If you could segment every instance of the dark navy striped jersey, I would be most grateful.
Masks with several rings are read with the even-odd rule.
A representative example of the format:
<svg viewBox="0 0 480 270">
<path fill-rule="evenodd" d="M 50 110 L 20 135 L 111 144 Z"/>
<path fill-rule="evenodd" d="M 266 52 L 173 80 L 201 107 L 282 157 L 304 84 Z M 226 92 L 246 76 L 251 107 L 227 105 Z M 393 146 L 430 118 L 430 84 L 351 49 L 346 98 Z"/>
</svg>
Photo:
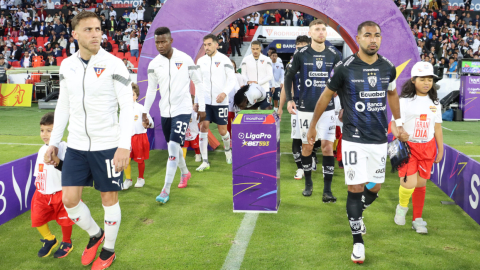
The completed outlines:
<svg viewBox="0 0 480 270">
<path fill-rule="evenodd" d="M 321 94 L 325 89 L 327 80 L 329 79 L 334 68 L 339 63 L 341 63 L 340 55 L 332 48 L 325 48 L 322 52 L 318 52 L 311 48 L 311 44 L 300 49 L 294 56 L 291 65 L 288 67 L 295 73 L 299 72 L 299 80 L 295 80 L 295 82 L 300 81 L 299 98 L 297 109 L 300 111 L 309 112 L 313 112 L 317 102 Z M 332 99 L 325 111 L 334 110 L 334 103 Z"/>
<path fill-rule="evenodd" d="M 343 117 L 343 140 L 366 144 L 378 144 L 387 142 L 387 134 L 388 128 L 386 102 L 387 91 L 393 91 L 396 87 L 396 71 L 395 67 L 389 60 L 378 54 L 378 60 L 370 66 L 364 62 L 355 54 L 344 60 L 344 62 L 335 68 L 333 77 L 327 81 L 327 85 L 330 90 L 337 92 L 344 110 Z"/>
</svg>

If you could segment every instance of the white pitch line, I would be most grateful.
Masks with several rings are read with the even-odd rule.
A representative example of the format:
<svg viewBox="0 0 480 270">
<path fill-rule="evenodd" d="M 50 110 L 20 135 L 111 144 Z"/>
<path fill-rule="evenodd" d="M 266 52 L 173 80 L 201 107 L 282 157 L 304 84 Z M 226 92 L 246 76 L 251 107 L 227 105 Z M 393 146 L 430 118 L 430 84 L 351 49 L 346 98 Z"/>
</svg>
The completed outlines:
<svg viewBox="0 0 480 270">
<path fill-rule="evenodd" d="M 259 213 L 246 213 L 238 230 L 233 243 L 231 247 L 223 265 L 221 269 L 224 270 L 235 270 L 240 269 L 249 242 L 254 230 Z"/>
<path fill-rule="evenodd" d="M 464 132 L 469 130 L 454 130 L 447 128 L 443 126 L 442 127 L 442 128 L 450 131 L 463 131 Z"/>
<path fill-rule="evenodd" d="M 33 144 L 17 143 L 8 143 L 0 142 L 0 144 L 11 145 L 22 145 L 37 146 L 41 146 L 45 144 Z"/>
<path fill-rule="evenodd" d="M 480 157 L 480 155 L 468 155 L 468 157 L 476 157 L 476 158 Z"/>
</svg>

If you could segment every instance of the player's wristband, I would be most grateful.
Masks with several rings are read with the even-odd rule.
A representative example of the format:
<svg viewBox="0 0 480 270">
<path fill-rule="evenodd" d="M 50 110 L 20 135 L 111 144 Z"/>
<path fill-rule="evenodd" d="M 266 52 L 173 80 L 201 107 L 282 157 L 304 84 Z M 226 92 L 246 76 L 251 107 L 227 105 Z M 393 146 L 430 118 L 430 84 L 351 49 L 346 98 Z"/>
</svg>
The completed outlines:
<svg viewBox="0 0 480 270">
<path fill-rule="evenodd" d="M 397 127 L 399 127 L 403 126 L 403 122 L 402 122 L 401 118 L 397 119 L 395 121 Z"/>
</svg>

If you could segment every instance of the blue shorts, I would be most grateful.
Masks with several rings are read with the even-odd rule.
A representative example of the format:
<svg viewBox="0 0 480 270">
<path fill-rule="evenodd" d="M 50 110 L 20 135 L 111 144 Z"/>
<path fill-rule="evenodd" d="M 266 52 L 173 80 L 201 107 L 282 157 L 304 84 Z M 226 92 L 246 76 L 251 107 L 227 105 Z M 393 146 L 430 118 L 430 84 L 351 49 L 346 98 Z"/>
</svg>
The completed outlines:
<svg viewBox="0 0 480 270">
<path fill-rule="evenodd" d="M 185 139 L 185 134 L 191 119 L 191 114 L 184 114 L 180 115 L 171 118 L 165 117 L 161 118 L 162 129 L 164 134 L 165 139 L 167 142 L 172 141 L 179 143 L 183 147 Z"/>
<path fill-rule="evenodd" d="M 227 125 L 228 123 L 228 105 L 208 105 L 207 103 L 206 108 L 206 117 L 205 121 L 207 121 L 215 123 L 218 125 Z"/>
<path fill-rule="evenodd" d="M 259 107 L 261 110 L 265 110 L 266 109 L 270 106 L 271 106 L 270 102 L 266 99 L 270 99 L 269 98 L 267 93 L 267 98 L 266 98 L 262 101 L 255 103 L 255 105 L 259 105 Z"/>
<path fill-rule="evenodd" d="M 122 190 L 123 184 L 123 171 L 119 172 L 115 172 L 115 166 L 113 166 L 113 158 L 117 149 L 117 148 L 99 151 L 82 151 L 70 148 L 67 148 L 62 170 L 62 186 L 94 186 L 95 189 L 102 192 L 118 191 Z"/>
<path fill-rule="evenodd" d="M 281 88 L 275 88 L 275 90 L 273 94 L 273 100 L 275 100 L 279 101 L 280 99 Z"/>
</svg>

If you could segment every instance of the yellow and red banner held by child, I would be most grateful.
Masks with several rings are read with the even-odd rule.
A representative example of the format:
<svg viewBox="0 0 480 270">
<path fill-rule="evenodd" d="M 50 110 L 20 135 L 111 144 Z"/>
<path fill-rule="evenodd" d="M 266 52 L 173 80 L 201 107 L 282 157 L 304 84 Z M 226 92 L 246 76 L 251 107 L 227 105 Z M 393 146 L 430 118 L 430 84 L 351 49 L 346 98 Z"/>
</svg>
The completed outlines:
<svg viewBox="0 0 480 270">
<path fill-rule="evenodd" d="M 0 106 L 17 107 L 31 107 L 32 94 L 33 88 L 33 84 L 0 84 Z"/>
</svg>

